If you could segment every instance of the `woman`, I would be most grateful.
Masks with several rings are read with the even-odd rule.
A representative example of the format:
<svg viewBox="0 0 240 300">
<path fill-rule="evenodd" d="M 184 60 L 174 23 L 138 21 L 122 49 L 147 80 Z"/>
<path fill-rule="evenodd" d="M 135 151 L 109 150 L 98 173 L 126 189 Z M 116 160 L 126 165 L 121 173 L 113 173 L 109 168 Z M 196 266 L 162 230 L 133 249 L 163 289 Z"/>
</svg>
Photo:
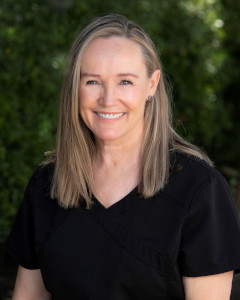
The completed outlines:
<svg viewBox="0 0 240 300">
<path fill-rule="evenodd" d="M 93 21 L 81 31 L 71 50 L 68 69 L 60 101 L 58 135 L 56 150 L 48 160 L 33 174 L 27 187 L 23 203 L 8 241 L 8 249 L 19 265 L 13 299 L 69 299 L 189 299 L 193 300 L 204 299 L 229 299 L 233 272 L 240 271 L 240 229 L 238 217 L 225 180 L 213 167 L 208 157 L 194 146 L 180 138 L 172 128 L 168 99 L 165 88 L 162 70 L 154 45 L 146 33 L 134 23 L 119 15 L 107 15 Z"/>
</svg>

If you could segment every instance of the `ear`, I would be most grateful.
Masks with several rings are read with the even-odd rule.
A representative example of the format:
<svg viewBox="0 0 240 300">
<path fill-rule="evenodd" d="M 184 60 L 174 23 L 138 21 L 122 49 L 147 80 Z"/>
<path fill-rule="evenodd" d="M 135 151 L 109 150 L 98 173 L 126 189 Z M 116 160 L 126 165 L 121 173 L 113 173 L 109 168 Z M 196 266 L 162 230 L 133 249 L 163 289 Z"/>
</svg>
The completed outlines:
<svg viewBox="0 0 240 300">
<path fill-rule="evenodd" d="M 161 73 L 159 69 L 155 70 L 152 74 L 150 78 L 149 85 L 149 95 L 152 95 L 152 97 L 155 93 L 160 79 Z"/>
</svg>

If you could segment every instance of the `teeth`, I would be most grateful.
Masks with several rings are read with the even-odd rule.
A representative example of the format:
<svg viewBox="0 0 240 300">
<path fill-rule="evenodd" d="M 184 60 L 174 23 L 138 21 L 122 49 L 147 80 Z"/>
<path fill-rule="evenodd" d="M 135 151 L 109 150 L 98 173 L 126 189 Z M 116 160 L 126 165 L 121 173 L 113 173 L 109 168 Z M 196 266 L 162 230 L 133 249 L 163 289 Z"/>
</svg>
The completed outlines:
<svg viewBox="0 0 240 300">
<path fill-rule="evenodd" d="M 113 114 L 109 114 L 97 113 L 97 115 L 105 119 L 115 119 L 120 117 L 125 113 Z"/>
</svg>

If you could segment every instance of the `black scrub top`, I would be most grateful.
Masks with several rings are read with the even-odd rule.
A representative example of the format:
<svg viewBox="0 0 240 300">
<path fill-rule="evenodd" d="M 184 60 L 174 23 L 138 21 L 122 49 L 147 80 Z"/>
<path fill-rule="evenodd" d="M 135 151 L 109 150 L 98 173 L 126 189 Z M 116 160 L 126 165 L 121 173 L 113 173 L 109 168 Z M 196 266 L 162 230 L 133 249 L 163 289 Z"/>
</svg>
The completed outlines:
<svg viewBox="0 0 240 300">
<path fill-rule="evenodd" d="M 7 243 L 8 250 L 18 264 L 28 269 L 40 269 L 46 289 L 58 300 L 74 299 L 109 300 L 137 300 L 185 299 L 181 276 L 199 276 L 216 274 L 234 270 L 240 272 L 240 222 L 227 183 L 220 173 L 203 161 L 185 154 L 176 153 L 171 157 L 173 168 L 167 186 L 151 198 L 145 199 L 140 196 L 136 188 L 123 198 L 108 208 L 104 207 L 97 199 L 93 197 L 94 205 L 89 211 L 84 204 L 77 209 L 63 209 L 49 195 L 54 165 L 41 166 L 35 171 L 28 184 L 23 202 Z"/>
</svg>

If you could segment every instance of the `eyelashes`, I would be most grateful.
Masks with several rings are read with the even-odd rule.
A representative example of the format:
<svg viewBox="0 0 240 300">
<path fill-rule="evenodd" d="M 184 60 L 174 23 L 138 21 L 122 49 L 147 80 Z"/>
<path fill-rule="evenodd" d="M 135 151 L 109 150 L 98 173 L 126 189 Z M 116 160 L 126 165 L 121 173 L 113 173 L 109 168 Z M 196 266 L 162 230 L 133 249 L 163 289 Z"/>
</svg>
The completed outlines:
<svg viewBox="0 0 240 300">
<path fill-rule="evenodd" d="M 122 80 L 121 83 L 123 85 L 132 85 L 133 83 L 131 81 L 127 80 Z"/>
<path fill-rule="evenodd" d="M 91 85 L 100 84 L 95 80 L 90 80 L 86 82 L 86 85 Z"/>
</svg>

